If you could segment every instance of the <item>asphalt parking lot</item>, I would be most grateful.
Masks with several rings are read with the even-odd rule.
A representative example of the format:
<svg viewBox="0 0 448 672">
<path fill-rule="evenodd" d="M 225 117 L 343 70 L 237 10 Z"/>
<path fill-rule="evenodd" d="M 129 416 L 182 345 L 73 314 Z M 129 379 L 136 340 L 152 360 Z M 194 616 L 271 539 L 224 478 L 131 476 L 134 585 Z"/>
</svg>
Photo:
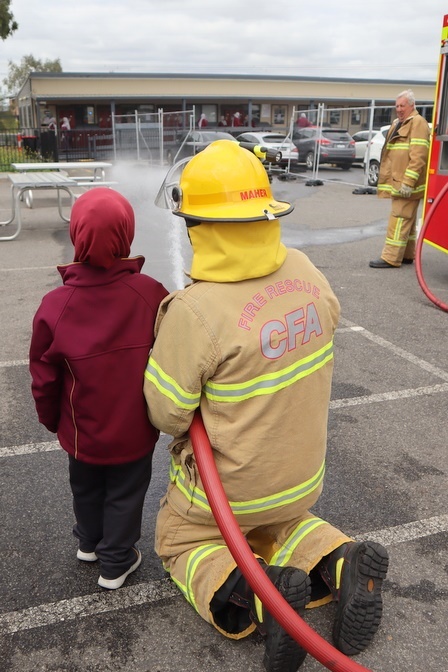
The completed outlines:
<svg viewBox="0 0 448 672">
<path fill-rule="evenodd" d="M 413 266 L 385 270 L 369 269 L 368 261 L 380 255 L 390 203 L 370 195 L 353 195 L 354 186 L 362 184 L 361 171 L 322 169 L 320 186 L 306 186 L 304 175 L 288 181 L 272 181 L 275 197 L 295 202 L 295 212 L 282 220 L 284 243 L 304 250 L 329 280 L 341 303 L 342 315 L 335 342 L 335 370 L 330 413 L 327 471 L 324 492 L 314 511 L 354 537 L 375 539 L 388 547 L 391 563 L 384 589 L 384 616 L 373 644 L 355 660 L 374 672 L 448 672 L 448 655 L 444 646 L 448 613 L 447 564 L 448 536 L 446 429 L 448 391 L 447 316 L 423 295 Z M 59 217 L 53 192 L 36 193 L 33 209 L 23 208 L 23 228 L 17 240 L 0 242 L 1 323 L 0 392 L 0 668 L 1 672 L 222 672 L 262 672 L 263 642 L 257 634 L 239 642 L 227 640 L 201 620 L 166 577 L 153 550 L 154 519 L 167 479 L 169 437 L 162 436 L 156 449 L 153 478 L 146 500 L 141 548 L 144 562 L 119 591 L 107 592 L 97 586 L 97 567 L 77 562 L 66 457 L 53 436 L 36 422 L 27 363 L 32 318 L 42 296 L 61 281 L 55 265 L 72 260 L 67 225 Z M 181 286 L 190 250 L 181 221 L 152 206 L 164 171 L 143 166 L 114 166 L 111 176 L 136 210 L 137 231 L 132 253 L 146 256 L 144 271 L 160 279 L 170 290 Z M 448 303 L 448 266 L 446 256 L 424 250 L 423 263 L 431 288 Z M 306 613 L 306 621 L 326 639 L 331 638 L 333 604 Z M 0 220 L 7 219 L 10 198 L 8 180 L 0 178 Z M 300 670 L 317 672 L 324 667 L 308 655 Z M 64 195 L 65 212 L 71 205 Z"/>
</svg>

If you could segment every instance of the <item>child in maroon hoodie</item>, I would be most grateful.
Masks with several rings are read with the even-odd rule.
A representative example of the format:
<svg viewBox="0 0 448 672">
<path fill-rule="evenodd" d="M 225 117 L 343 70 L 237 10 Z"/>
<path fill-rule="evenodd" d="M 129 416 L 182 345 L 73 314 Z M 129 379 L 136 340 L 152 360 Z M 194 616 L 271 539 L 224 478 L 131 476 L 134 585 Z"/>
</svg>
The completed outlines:
<svg viewBox="0 0 448 672">
<path fill-rule="evenodd" d="M 154 338 L 154 323 L 159 304 L 168 293 L 162 284 L 141 272 L 145 257 L 129 257 L 135 226 L 133 209 L 128 201 L 115 190 L 99 187 L 83 194 L 73 205 L 70 222 L 70 234 L 74 249 L 74 263 L 58 267 L 64 284 L 45 295 L 34 318 L 30 354 L 32 389 L 39 420 L 49 431 L 57 433 L 61 446 L 68 453 L 70 482 L 76 521 L 73 531 L 79 542 L 78 559 L 89 562 L 100 560 L 99 586 L 111 589 L 119 588 L 141 562 L 141 554 L 135 545 L 140 537 L 143 503 L 151 478 L 152 455 L 159 433 L 150 423 L 143 394 L 143 374 Z"/>
</svg>

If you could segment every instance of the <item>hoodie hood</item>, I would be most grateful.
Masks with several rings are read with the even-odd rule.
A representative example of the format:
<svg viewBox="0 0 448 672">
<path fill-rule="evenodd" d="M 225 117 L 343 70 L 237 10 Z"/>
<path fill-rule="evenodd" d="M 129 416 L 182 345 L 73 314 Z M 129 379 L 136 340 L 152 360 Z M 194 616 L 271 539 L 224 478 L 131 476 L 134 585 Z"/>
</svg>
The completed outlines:
<svg viewBox="0 0 448 672">
<path fill-rule="evenodd" d="M 283 263 L 286 257 L 287 251 L 281 240 L 281 229 L 279 220 L 266 220 L 254 222 L 203 222 L 197 226 L 189 227 L 188 232 L 193 249 L 193 257 L 190 275 L 192 279 L 216 282 L 235 282 L 265 276 L 277 270 Z"/>
<path fill-rule="evenodd" d="M 134 237 L 135 225 L 135 218 L 132 206 L 121 194 L 111 189 L 103 187 L 95 187 L 78 198 L 72 208 L 70 220 L 70 236 L 75 249 L 74 258 L 75 262 L 87 263 L 93 266 L 106 269 L 110 268 L 118 258 L 129 257 L 131 245 Z"/>
</svg>

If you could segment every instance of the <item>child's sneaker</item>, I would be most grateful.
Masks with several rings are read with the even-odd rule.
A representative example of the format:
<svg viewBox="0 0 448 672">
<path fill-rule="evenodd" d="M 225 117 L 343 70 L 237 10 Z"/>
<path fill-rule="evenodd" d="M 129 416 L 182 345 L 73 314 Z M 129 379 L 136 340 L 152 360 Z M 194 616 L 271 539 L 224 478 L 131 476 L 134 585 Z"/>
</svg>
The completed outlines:
<svg viewBox="0 0 448 672">
<path fill-rule="evenodd" d="M 135 571 L 139 566 L 142 560 L 142 556 L 140 551 L 134 547 L 133 550 L 137 556 L 137 558 L 133 565 L 125 572 L 120 576 L 114 579 L 109 579 L 105 578 L 100 575 L 98 580 L 98 584 L 102 587 L 110 590 L 114 590 L 120 588 L 124 583 L 128 575 Z"/>
<path fill-rule="evenodd" d="M 77 554 L 77 559 L 78 559 L 85 562 L 93 562 L 97 561 L 98 558 L 95 552 L 87 552 L 83 551 L 80 549 L 78 549 Z"/>
</svg>

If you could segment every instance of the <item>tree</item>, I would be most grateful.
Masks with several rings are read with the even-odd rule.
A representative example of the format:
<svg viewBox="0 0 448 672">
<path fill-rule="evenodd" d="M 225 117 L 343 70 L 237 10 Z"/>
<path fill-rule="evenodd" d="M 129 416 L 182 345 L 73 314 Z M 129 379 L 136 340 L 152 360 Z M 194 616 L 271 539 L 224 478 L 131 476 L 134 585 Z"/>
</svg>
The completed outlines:
<svg viewBox="0 0 448 672">
<path fill-rule="evenodd" d="M 11 61 L 8 62 L 8 66 L 9 70 L 8 77 L 3 80 L 3 82 L 9 92 L 15 94 L 26 79 L 30 72 L 62 72 L 62 68 L 60 59 L 41 61 L 40 59 L 36 59 L 31 55 L 27 55 L 22 58 L 20 65 L 15 64 Z"/>
<path fill-rule="evenodd" d="M 0 0 L 0 38 L 4 41 L 10 36 L 18 29 L 18 25 L 10 9 L 11 0 Z"/>
</svg>

